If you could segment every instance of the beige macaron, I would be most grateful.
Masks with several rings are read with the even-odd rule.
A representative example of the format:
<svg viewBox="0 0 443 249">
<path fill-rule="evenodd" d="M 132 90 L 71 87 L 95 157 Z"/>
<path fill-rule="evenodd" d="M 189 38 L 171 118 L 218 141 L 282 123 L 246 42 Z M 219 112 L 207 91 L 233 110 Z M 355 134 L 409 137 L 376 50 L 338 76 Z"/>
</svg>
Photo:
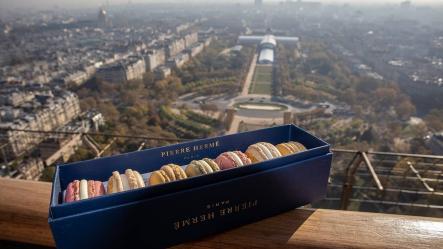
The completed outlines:
<svg viewBox="0 0 443 249">
<path fill-rule="evenodd" d="M 185 172 L 179 165 L 173 164 L 168 164 L 161 167 L 160 170 L 163 170 L 168 176 L 171 181 L 179 180 L 187 178 L 187 174 Z"/>
<path fill-rule="evenodd" d="M 265 142 L 258 142 L 260 143 L 253 144 L 248 147 L 245 153 L 251 160 L 254 164 L 255 163 L 267 160 L 274 158 L 274 157 L 273 152 L 274 154 L 276 153 L 271 151 L 268 147 Z"/>
<path fill-rule="evenodd" d="M 108 193 L 114 193 L 140 188 L 145 186 L 143 179 L 141 175 L 138 171 L 130 169 L 126 169 L 128 170 L 125 170 L 125 174 L 121 174 L 117 171 L 114 171 L 108 181 L 107 192 Z"/>
</svg>

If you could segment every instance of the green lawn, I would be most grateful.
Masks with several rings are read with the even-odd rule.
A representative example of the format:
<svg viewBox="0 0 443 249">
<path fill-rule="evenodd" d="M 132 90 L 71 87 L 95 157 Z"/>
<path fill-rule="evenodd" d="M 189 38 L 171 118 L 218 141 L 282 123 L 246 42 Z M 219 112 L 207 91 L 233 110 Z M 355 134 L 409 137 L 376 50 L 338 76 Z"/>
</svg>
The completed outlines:
<svg viewBox="0 0 443 249">
<path fill-rule="evenodd" d="M 251 88 L 250 93 L 257 94 L 271 94 L 272 90 L 271 86 L 272 85 L 268 84 L 255 83 Z"/>
<path fill-rule="evenodd" d="M 272 78 L 273 68 L 269 66 L 265 66 L 257 65 L 255 69 L 254 75 L 253 78 L 249 91 L 249 93 L 254 94 L 268 94 L 270 95 L 272 91 Z"/>
</svg>

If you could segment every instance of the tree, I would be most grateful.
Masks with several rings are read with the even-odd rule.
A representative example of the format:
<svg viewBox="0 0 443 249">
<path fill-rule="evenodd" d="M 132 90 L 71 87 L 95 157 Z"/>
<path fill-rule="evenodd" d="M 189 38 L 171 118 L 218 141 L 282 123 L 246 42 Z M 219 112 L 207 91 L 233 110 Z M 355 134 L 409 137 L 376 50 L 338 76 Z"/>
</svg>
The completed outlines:
<svg viewBox="0 0 443 249">
<path fill-rule="evenodd" d="M 416 109 L 414 105 L 409 100 L 405 100 L 396 105 L 395 108 L 398 115 L 401 119 L 406 120 L 410 118 L 413 114 L 415 114 Z"/>
<path fill-rule="evenodd" d="M 55 167 L 49 166 L 47 167 L 45 167 L 39 180 L 42 181 L 48 182 L 52 182 L 54 174 L 55 174 Z"/>
<path fill-rule="evenodd" d="M 433 129 L 436 133 L 437 132 L 443 131 L 443 109 L 432 109 L 424 118 L 425 122 L 429 128 Z"/>
<path fill-rule="evenodd" d="M 368 93 L 374 91 L 374 89 L 377 89 L 380 84 L 379 81 L 376 80 L 372 78 L 366 77 L 365 77 L 358 80 L 356 90 L 361 93 Z"/>
</svg>

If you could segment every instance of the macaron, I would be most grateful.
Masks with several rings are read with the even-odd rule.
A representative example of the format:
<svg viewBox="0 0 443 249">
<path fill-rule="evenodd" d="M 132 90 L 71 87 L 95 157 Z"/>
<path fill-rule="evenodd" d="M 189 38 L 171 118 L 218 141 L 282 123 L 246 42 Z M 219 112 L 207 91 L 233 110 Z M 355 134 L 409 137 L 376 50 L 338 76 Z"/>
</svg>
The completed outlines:
<svg viewBox="0 0 443 249">
<path fill-rule="evenodd" d="M 281 143 L 276 146 L 277 148 L 283 156 L 289 155 L 302 151 L 306 150 L 306 147 L 302 144 L 298 142 L 294 141 L 288 141 L 290 142 L 282 143 Z"/>
<path fill-rule="evenodd" d="M 127 169 L 125 172 L 125 175 L 122 175 L 122 180 L 125 176 L 127 178 L 128 186 L 129 184 L 129 189 L 135 189 L 145 187 L 145 184 L 143 179 L 140 173 L 137 171 L 131 169 Z"/>
<path fill-rule="evenodd" d="M 278 149 L 272 144 L 267 142 L 262 142 L 258 143 L 261 144 L 265 146 L 270 152 L 273 158 L 280 157 L 282 156 Z"/>
<path fill-rule="evenodd" d="M 269 160 L 275 158 L 280 157 L 281 155 L 280 151 L 273 145 L 269 143 L 265 142 L 258 142 L 260 143 L 253 144 L 249 146 L 245 153 L 251 160 L 254 163 L 260 162 L 265 160 Z"/>
<path fill-rule="evenodd" d="M 103 195 L 105 194 L 105 190 L 103 185 L 102 182 L 98 181 L 89 180 L 89 181 L 83 179 L 81 180 L 75 180 L 72 182 L 68 184 L 66 191 L 65 198 L 65 202 L 70 202 L 87 199 L 90 198 Z"/>
<path fill-rule="evenodd" d="M 205 158 L 201 160 L 194 160 L 187 166 L 185 171 L 188 176 L 190 177 L 208 174 L 218 171 L 220 171 L 220 168 L 217 163 L 213 160 L 209 158 Z"/>
<path fill-rule="evenodd" d="M 247 165 L 251 164 L 251 162 L 250 158 L 242 152 L 240 151 L 228 151 L 230 152 L 225 152 L 219 155 L 215 160 L 216 163 L 220 168 L 222 170 L 238 167 Z"/>
<path fill-rule="evenodd" d="M 88 198 L 100 196 L 105 194 L 105 189 L 103 183 L 99 181 L 89 180 L 88 183 Z"/>
<path fill-rule="evenodd" d="M 167 183 L 172 181 L 170 177 L 168 175 L 164 170 L 157 170 L 152 172 L 148 180 L 149 187 L 150 186 L 152 186 L 160 184 Z"/>
<path fill-rule="evenodd" d="M 68 184 L 65 195 L 65 202 L 71 202 L 75 201 L 80 200 L 80 181 L 76 180 L 74 180 L 74 181 Z"/>
<path fill-rule="evenodd" d="M 108 193 L 115 193 L 138 188 L 145 187 L 145 184 L 141 175 L 138 171 L 127 169 L 124 174 L 120 174 L 118 171 L 114 171 L 108 181 Z"/>
<path fill-rule="evenodd" d="M 161 167 L 160 170 L 163 170 L 168 176 L 171 181 L 179 180 L 187 178 L 187 174 L 185 172 L 179 165 L 173 164 L 168 164 Z"/>
<path fill-rule="evenodd" d="M 88 197 L 88 182 L 86 180 L 82 179 L 80 182 L 80 188 L 79 190 L 80 200 L 87 199 Z"/>
</svg>

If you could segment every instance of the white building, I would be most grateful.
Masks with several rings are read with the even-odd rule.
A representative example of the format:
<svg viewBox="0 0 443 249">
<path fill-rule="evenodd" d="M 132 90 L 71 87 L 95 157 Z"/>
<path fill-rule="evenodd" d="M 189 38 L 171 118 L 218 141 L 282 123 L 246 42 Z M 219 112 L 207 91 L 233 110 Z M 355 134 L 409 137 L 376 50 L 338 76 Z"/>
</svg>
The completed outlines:
<svg viewBox="0 0 443 249">
<path fill-rule="evenodd" d="M 165 64 L 165 60 L 166 58 L 164 49 L 152 49 L 154 50 L 147 51 L 144 55 L 145 62 L 146 66 L 146 71 L 150 71 L 150 72 L 154 71 L 154 69 L 161 65 Z"/>
<path fill-rule="evenodd" d="M 261 64 L 273 64 L 274 60 L 274 50 L 269 48 L 264 48 L 260 50 L 260 53 L 258 59 L 258 63 Z"/>
</svg>

